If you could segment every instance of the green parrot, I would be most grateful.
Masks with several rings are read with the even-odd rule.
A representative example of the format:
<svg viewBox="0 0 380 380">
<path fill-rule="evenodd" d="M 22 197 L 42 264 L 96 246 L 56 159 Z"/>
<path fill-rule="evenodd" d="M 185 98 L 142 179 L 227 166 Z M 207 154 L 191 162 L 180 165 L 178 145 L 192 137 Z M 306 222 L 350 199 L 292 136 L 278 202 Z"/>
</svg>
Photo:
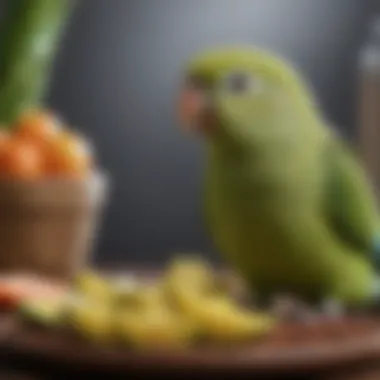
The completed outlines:
<svg viewBox="0 0 380 380">
<path fill-rule="evenodd" d="M 251 287 L 263 297 L 269 297 L 279 292 L 286 292 L 314 302 L 333 299 L 346 306 L 370 304 L 380 297 L 380 285 L 376 258 L 380 253 L 379 218 L 375 194 L 359 160 L 334 130 L 330 128 L 320 109 L 310 88 L 294 67 L 279 56 L 263 50 L 245 47 L 227 47 L 201 53 L 188 62 L 180 95 L 179 110 L 182 125 L 201 134 L 205 146 L 206 162 L 204 181 L 204 207 L 206 224 L 216 248 L 230 265 L 239 272 Z"/>
</svg>

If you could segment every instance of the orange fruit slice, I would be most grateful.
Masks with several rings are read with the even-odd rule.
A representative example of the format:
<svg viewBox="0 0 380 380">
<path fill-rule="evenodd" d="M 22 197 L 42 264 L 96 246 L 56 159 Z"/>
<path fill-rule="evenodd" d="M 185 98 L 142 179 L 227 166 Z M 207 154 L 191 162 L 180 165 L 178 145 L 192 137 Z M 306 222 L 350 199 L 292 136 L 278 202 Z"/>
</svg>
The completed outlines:
<svg viewBox="0 0 380 380">
<path fill-rule="evenodd" d="M 82 177 L 88 174 L 92 168 L 93 160 L 93 150 L 91 144 L 83 137 L 73 132 L 67 131 L 62 133 L 55 139 L 50 142 L 46 152 L 47 172 L 57 176 Z"/>
<path fill-rule="evenodd" d="M 0 175 L 1 177 L 25 180 L 35 179 L 39 178 L 43 174 L 44 162 L 42 151 L 35 145 L 30 142 L 16 139 L 11 139 L 8 143 L 4 145 L 0 155 Z"/>
</svg>

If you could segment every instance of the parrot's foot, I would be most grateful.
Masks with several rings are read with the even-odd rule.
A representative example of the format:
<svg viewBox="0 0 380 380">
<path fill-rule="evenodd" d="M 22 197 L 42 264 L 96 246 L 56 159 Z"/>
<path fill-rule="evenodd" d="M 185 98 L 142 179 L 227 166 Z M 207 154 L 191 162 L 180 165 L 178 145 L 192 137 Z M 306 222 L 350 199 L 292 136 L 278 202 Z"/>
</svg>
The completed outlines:
<svg viewBox="0 0 380 380">
<path fill-rule="evenodd" d="M 335 298 L 329 297 L 323 299 L 319 298 L 309 298 L 307 300 L 295 295 L 286 293 L 272 293 L 270 294 L 261 294 L 256 299 L 255 305 L 261 309 L 269 310 L 280 319 L 284 321 L 288 321 L 306 323 L 308 324 L 317 322 L 323 318 L 334 319 L 341 319 L 348 311 L 342 302 Z"/>
<path fill-rule="evenodd" d="M 307 323 L 313 323 L 318 319 L 318 314 L 311 306 L 304 302 L 298 299 L 293 296 L 283 295 L 278 295 L 272 299 L 271 311 L 280 319 L 286 321 L 298 322 Z"/>
<path fill-rule="evenodd" d="M 294 297 L 286 296 L 279 296 L 274 298 L 273 297 L 271 311 L 282 320 L 295 321 L 309 324 L 314 323 L 321 319 L 326 317 L 329 319 L 337 319 L 341 318 L 345 315 L 346 311 L 343 304 L 339 301 L 330 297 L 317 304 L 312 304 L 304 302 Z"/>
<path fill-rule="evenodd" d="M 372 289 L 369 301 L 361 308 L 372 313 L 380 314 L 380 277 L 377 275 L 374 280 L 372 285 Z"/>
<path fill-rule="evenodd" d="M 322 301 L 321 308 L 322 315 L 326 316 L 329 318 L 337 319 L 342 317 L 346 314 L 346 310 L 342 302 L 334 298 L 326 298 L 326 299 Z"/>
</svg>

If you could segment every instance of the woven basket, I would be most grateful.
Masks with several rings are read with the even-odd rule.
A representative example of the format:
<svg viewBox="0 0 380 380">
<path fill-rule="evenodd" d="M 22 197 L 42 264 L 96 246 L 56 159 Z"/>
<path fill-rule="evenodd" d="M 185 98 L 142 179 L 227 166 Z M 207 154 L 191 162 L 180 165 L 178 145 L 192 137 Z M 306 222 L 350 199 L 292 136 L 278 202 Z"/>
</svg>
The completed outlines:
<svg viewBox="0 0 380 380">
<path fill-rule="evenodd" d="M 90 258 L 105 203 L 108 199 L 108 181 L 105 175 L 96 172 L 91 178 L 76 180 L 59 179 L 30 182 L 6 181 L 0 182 L 0 272 L 5 273 L 26 271 L 51 277 L 66 278 L 75 274 Z"/>
</svg>

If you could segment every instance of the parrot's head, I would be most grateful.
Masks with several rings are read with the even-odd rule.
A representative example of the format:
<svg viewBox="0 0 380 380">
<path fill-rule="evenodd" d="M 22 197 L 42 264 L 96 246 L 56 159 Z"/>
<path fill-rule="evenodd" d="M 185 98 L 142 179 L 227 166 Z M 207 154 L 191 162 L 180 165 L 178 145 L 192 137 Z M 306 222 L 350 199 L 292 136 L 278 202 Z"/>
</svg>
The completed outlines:
<svg viewBox="0 0 380 380">
<path fill-rule="evenodd" d="M 300 123 L 292 123 L 291 131 L 278 131 L 278 123 L 270 121 L 284 121 L 288 117 L 296 114 L 300 117 L 314 114 L 316 109 L 313 98 L 294 68 L 278 57 L 262 50 L 247 48 L 220 48 L 209 52 L 201 53 L 190 61 L 186 68 L 179 99 L 179 115 L 182 126 L 202 133 L 208 139 L 214 140 L 219 136 L 237 141 L 255 141 L 260 143 L 282 132 L 298 133 L 295 128 L 299 127 Z"/>
</svg>

